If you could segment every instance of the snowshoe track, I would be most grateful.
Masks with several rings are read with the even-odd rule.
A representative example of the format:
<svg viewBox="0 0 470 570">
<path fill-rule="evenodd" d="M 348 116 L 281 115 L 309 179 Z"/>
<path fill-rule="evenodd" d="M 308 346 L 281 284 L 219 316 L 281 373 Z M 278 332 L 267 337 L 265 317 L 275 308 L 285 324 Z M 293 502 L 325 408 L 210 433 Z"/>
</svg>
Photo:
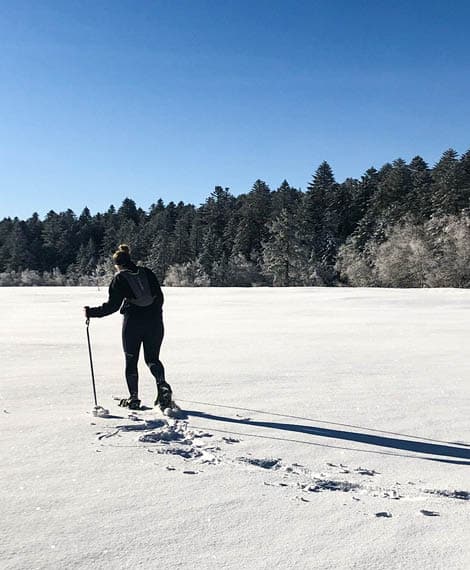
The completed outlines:
<svg viewBox="0 0 470 570">
<path fill-rule="evenodd" d="M 470 501 L 470 492 L 463 490 L 431 489 L 422 487 L 415 482 L 397 483 L 392 486 L 380 486 L 381 473 L 374 469 L 363 466 L 351 466 L 341 463 L 325 462 L 325 471 L 315 472 L 298 463 L 287 463 L 281 458 L 231 454 L 244 439 L 226 435 L 221 436 L 217 433 L 191 426 L 186 413 L 181 410 L 180 419 L 164 415 L 163 418 L 149 417 L 148 412 L 133 411 L 128 414 L 129 423 L 116 425 L 96 434 L 97 438 L 101 445 L 127 446 L 130 437 L 137 447 L 141 446 L 151 453 L 193 464 L 195 469 L 178 469 L 171 464 L 164 467 L 169 471 L 178 471 L 185 474 L 199 474 L 204 465 L 218 465 L 250 470 L 262 474 L 269 475 L 269 479 L 260 481 L 263 485 L 287 493 L 290 497 L 303 503 L 311 503 L 315 494 L 328 492 L 349 494 L 352 500 L 358 502 L 372 498 L 385 501 L 382 508 L 390 501 L 419 502 L 431 502 L 426 507 L 435 507 L 435 503 L 450 500 Z M 416 512 L 428 517 L 439 517 L 441 513 L 433 508 L 423 508 Z M 369 514 L 378 518 L 391 518 L 393 514 L 387 509 Z M 156 410 L 151 410 L 154 417 Z"/>
</svg>

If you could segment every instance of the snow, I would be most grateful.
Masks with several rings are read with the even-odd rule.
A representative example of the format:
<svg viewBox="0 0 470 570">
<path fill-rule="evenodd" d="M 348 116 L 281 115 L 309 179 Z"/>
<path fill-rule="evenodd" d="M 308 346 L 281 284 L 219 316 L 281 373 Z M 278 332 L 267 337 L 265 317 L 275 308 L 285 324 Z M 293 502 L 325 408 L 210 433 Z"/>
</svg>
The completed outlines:
<svg viewBox="0 0 470 570">
<path fill-rule="evenodd" d="M 93 416 L 98 417 L 108 417 L 109 415 L 109 410 L 106 409 L 101 406 L 95 405 L 91 412 Z"/>
<path fill-rule="evenodd" d="M 339 569 L 389 568 L 464 569 L 470 568 L 470 399 L 468 337 L 470 309 L 470 290 L 298 289 L 166 289 L 165 316 L 166 335 L 161 355 L 176 400 L 187 414 L 178 420 L 151 408 L 155 395 L 154 383 L 142 362 L 139 395 L 149 408 L 135 413 L 118 407 L 112 397 L 125 396 L 119 315 L 90 321 L 98 404 L 109 410 L 109 417 L 95 417 L 82 305 L 103 303 L 107 291 L 94 288 L 2 288 L 0 427 L 1 475 L 0 564 L 3 569 L 108 568 Z"/>
</svg>

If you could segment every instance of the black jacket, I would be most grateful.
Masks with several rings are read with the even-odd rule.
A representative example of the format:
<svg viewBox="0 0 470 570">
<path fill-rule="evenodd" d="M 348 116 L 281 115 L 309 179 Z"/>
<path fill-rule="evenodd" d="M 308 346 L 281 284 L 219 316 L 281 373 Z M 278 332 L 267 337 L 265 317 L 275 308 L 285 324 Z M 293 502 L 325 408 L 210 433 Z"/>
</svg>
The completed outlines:
<svg viewBox="0 0 470 570">
<path fill-rule="evenodd" d="M 164 300 L 160 285 L 156 276 L 150 269 L 132 264 L 129 268 L 132 272 L 142 268 L 146 272 L 151 292 L 155 297 L 154 301 L 151 305 L 144 307 L 140 307 L 132 304 L 127 300 L 136 298 L 127 280 L 123 274 L 117 273 L 112 280 L 109 289 L 109 296 L 108 301 L 97 307 L 89 307 L 87 316 L 100 318 L 111 314 L 120 309 L 121 314 L 132 316 L 138 316 L 161 317 L 162 307 Z"/>
</svg>

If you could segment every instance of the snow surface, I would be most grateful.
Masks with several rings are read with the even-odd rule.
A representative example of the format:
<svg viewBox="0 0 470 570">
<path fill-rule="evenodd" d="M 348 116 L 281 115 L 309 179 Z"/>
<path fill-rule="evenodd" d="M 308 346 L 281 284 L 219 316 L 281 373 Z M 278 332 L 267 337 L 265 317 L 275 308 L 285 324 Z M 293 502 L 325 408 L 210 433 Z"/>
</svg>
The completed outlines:
<svg viewBox="0 0 470 570">
<path fill-rule="evenodd" d="M 186 419 L 170 419 L 150 407 L 156 394 L 152 378 L 142 362 L 140 396 L 149 409 L 133 414 L 118 407 L 112 396 L 126 396 L 118 314 L 90 323 L 99 404 L 110 410 L 111 418 L 92 417 L 93 401 L 82 305 L 103 303 L 108 292 L 94 288 L 2 288 L 0 427 L 1 467 L 0 565 L 2 569 L 122 568 L 321 569 L 468 569 L 470 565 L 470 363 L 469 344 L 470 290 L 286 289 L 166 289 L 165 318 L 166 336 L 161 354 L 176 400 L 187 413 Z"/>
</svg>

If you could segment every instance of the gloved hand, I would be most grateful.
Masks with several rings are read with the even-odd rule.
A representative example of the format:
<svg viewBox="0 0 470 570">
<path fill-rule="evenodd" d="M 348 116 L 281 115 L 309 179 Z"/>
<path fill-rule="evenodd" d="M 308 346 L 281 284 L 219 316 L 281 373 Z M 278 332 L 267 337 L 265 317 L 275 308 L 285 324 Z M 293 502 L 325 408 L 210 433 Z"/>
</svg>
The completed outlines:
<svg viewBox="0 0 470 570">
<path fill-rule="evenodd" d="M 90 307 L 89 306 L 85 306 L 83 307 L 84 311 L 84 312 L 86 319 L 89 319 L 90 318 L 89 311 Z"/>
</svg>

